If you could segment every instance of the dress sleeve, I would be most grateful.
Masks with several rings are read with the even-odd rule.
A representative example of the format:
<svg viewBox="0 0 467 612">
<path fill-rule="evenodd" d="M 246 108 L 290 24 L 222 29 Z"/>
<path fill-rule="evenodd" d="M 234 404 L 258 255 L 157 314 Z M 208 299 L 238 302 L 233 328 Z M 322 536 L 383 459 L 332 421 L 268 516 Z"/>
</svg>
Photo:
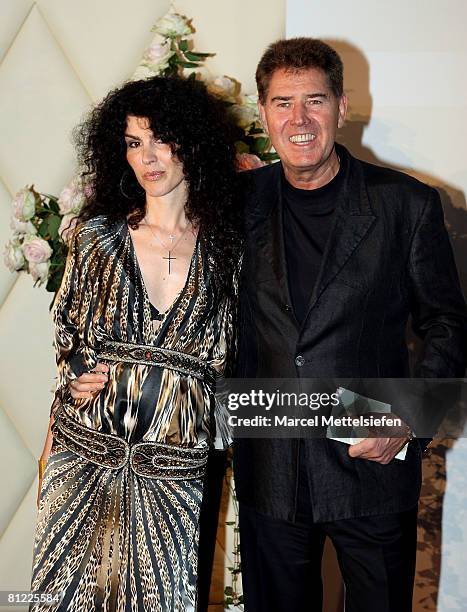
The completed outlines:
<svg viewBox="0 0 467 612">
<path fill-rule="evenodd" d="M 52 312 L 55 328 L 54 345 L 58 370 L 57 387 L 50 414 L 54 416 L 66 398 L 69 382 L 85 372 L 93 369 L 98 361 L 92 342 L 92 333 L 90 328 L 92 320 L 91 311 L 91 292 L 87 282 L 86 254 L 92 246 L 85 238 L 86 232 L 81 228 L 77 228 L 71 241 L 61 285 L 54 302 Z"/>
<path fill-rule="evenodd" d="M 234 272 L 232 282 L 232 292 L 230 299 L 226 300 L 224 318 L 224 323 L 216 357 L 211 363 L 217 374 L 215 401 L 215 420 L 216 432 L 214 444 L 216 449 L 226 449 L 233 443 L 232 429 L 229 423 L 229 413 L 226 406 L 226 397 L 228 393 L 226 378 L 233 376 L 238 344 L 238 287 L 242 262 L 241 258 Z"/>
</svg>

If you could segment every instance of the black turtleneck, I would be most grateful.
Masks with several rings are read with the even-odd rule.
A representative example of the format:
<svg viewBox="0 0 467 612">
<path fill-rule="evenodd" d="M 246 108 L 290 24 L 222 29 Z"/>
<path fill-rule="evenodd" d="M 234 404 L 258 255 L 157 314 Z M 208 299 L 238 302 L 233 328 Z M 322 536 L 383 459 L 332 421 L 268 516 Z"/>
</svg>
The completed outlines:
<svg viewBox="0 0 467 612">
<path fill-rule="evenodd" d="M 286 179 L 283 172 L 282 177 L 283 225 L 289 289 L 293 308 L 297 320 L 301 325 L 305 318 L 312 292 L 318 276 L 325 247 L 330 233 L 339 196 L 342 192 L 344 182 L 346 158 L 341 160 L 339 171 L 335 177 L 327 184 L 319 188 L 308 190 L 293 187 Z"/>
</svg>

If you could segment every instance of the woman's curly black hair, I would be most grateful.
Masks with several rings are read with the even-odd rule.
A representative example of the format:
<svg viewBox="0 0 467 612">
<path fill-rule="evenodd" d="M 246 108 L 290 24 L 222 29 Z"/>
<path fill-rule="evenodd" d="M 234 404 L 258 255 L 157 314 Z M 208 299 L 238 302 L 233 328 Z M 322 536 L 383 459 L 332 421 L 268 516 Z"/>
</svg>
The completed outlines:
<svg viewBox="0 0 467 612">
<path fill-rule="evenodd" d="M 126 145 L 124 137 L 128 115 L 147 118 L 151 131 L 162 141 L 171 145 L 173 151 L 181 162 L 188 187 L 188 195 L 185 210 L 188 219 L 198 227 L 207 249 L 213 259 L 213 270 L 216 283 L 222 290 L 229 292 L 233 271 L 239 260 L 242 247 L 242 215 L 235 165 L 235 129 L 228 118 L 224 103 L 208 93 L 204 84 L 196 80 L 177 77 L 154 77 L 146 80 L 130 82 L 110 92 L 100 104 L 93 108 L 86 120 L 75 129 L 74 137 L 82 167 L 82 175 L 91 188 L 79 219 L 84 220 L 103 214 L 110 220 L 128 218 L 132 227 L 136 227 L 146 214 L 145 194 L 126 160 Z"/>
</svg>

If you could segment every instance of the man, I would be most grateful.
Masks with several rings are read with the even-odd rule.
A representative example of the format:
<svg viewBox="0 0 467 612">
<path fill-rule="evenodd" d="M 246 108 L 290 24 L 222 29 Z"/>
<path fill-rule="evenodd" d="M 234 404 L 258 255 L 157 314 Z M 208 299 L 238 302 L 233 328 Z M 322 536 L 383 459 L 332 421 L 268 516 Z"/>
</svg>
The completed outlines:
<svg viewBox="0 0 467 612">
<path fill-rule="evenodd" d="M 359 161 L 335 141 L 337 129 L 343 125 L 347 109 L 342 63 L 335 50 L 319 40 L 300 38 L 272 43 L 260 60 L 256 74 L 261 118 L 281 162 L 250 172 L 247 193 L 247 242 L 241 281 L 241 313 L 238 375 L 247 378 L 399 378 L 409 376 L 405 331 L 408 318 L 411 314 L 415 331 L 425 343 L 415 374 L 419 377 L 463 377 L 466 363 L 466 312 L 437 191 L 406 175 Z M 417 507 L 421 478 L 421 445 L 417 439 L 410 441 L 404 462 L 393 458 L 411 435 L 408 425 L 406 438 L 369 438 L 354 446 L 325 439 L 298 440 L 238 439 L 234 447 L 235 478 L 240 508 L 240 531 L 245 608 L 249 612 L 299 612 L 321 610 L 321 559 L 325 535 L 333 540 L 345 583 L 347 612 L 408 612 L 411 608 L 415 564 Z M 410 426 L 410 414 L 400 413 Z"/>
</svg>

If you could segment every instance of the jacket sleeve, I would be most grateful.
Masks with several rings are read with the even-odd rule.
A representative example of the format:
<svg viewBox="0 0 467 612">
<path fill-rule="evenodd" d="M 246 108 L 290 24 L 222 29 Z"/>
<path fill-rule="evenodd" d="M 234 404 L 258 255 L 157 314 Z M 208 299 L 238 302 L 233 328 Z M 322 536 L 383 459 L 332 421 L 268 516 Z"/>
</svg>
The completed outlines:
<svg viewBox="0 0 467 612">
<path fill-rule="evenodd" d="M 460 286 L 455 262 L 448 234 L 444 224 L 443 213 L 439 195 L 434 189 L 430 189 L 425 206 L 418 221 L 412 241 L 409 264 L 412 324 L 414 331 L 423 341 L 422 349 L 414 370 L 415 378 L 462 378 L 465 372 L 467 357 L 467 318 L 466 305 Z M 417 391 L 411 401 L 411 414 L 410 425 L 417 435 L 433 437 L 451 407 L 456 403 L 459 393 L 459 385 L 448 381 L 427 383 L 416 387 Z"/>
<path fill-rule="evenodd" d="M 467 315 L 465 302 L 460 287 L 456 266 L 448 235 L 444 223 L 443 213 L 439 195 L 434 189 L 430 189 L 425 205 L 416 227 L 412 242 L 409 263 L 411 311 L 414 331 L 423 341 L 423 348 L 415 369 L 415 377 L 428 377 L 449 378 L 464 377 L 467 357 Z"/>
<path fill-rule="evenodd" d="M 57 387 L 51 409 L 51 415 L 55 416 L 62 403 L 66 400 L 69 382 L 95 367 L 97 360 L 96 352 L 89 341 L 91 337 L 90 328 L 92 323 L 91 308 L 91 294 L 86 281 L 87 274 L 85 260 L 85 254 L 89 246 L 83 238 L 83 230 L 78 228 L 75 232 L 70 245 L 61 285 L 55 299 L 52 312 L 55 328 L 54 345 L 58 370 Z"/>
</svg>

